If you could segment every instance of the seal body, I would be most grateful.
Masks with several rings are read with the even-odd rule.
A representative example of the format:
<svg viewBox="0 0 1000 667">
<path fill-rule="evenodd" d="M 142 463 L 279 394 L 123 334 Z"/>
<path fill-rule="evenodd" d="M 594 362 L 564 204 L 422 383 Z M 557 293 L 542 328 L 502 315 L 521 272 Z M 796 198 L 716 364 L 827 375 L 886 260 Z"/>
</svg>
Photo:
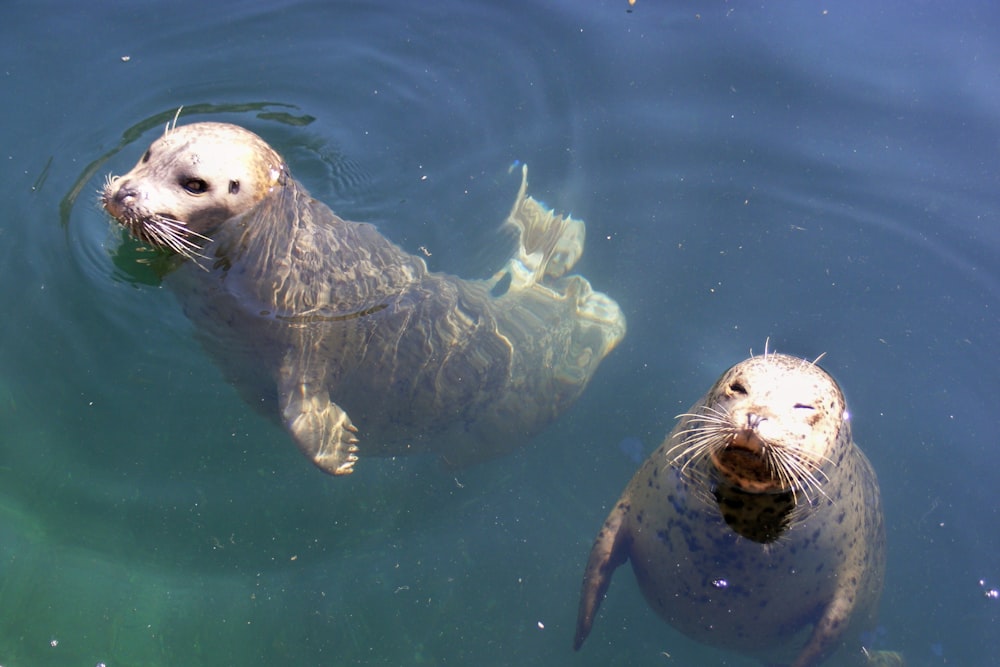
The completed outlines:
<svg viewBox="0 0 1000 667">
<path fill-rule="evenodd" d="M 342 220 L 292 178 L 280 156 L 258 136 L 233 124 L 199 123 L 168 129 L 130 173 L 109 180 L 101 196 L 104 207 L 138 239 L 176 252 L 183 261 L 165 280 L 177 291 L 202 340 L 247 400 L 278 415 L 303 452 L 327 473 L 351 473 L 359 452 L 380 456 L 432 451 L 457 466 L 497 456 L 522 445 L 570 405 L 626 331 L 618 305 L 579 275 L 566 275 L 583 250 L 584 223 L 542 208 L 526 191 L 526 168 L 515 204 L 505 224 L 517 235 L 517 250 L 491 280 L 468 280 L 428 270 L 423 260 L 400 249 L 370 225 Z"/>
<path fill-rule="evenodd" d="M 629 560 L 647 603 L 674 628 L 701 642 L 759 657 L 766 661 L 805 667 L 819 664 L 845 644 L 854 644 L 842 653 L 850 660 L 865 661 L 858 634 L 872 625 L 884 579 L 885 537 L 877 477 L 867 458 L 853 442 L 845 399 L 836 382 L 817 365 L 791 356 L 769 353 L 742 361 L 722 375 L 709 392 L 684 415 L 662 445 L 639 467 L 596 538 L 584 575 L 574 647 L 579 648 L 587 636 L 616 567 Z"/>
</svg>

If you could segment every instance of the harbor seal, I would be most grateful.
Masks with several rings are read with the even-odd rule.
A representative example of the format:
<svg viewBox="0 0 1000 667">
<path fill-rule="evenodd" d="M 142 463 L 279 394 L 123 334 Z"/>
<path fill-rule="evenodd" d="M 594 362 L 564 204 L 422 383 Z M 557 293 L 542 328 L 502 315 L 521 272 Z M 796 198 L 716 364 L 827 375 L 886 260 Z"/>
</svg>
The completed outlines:
<svg viewBox="0 0 1000 667">
<path fill-rule="evenodd" d="M 885 563 L 885 533 L 877 476 L 865 455 L 853 442 L 845 397 L 833 378 L 814 362 L 766 351 L 731 367 L 679 421 L 662 445 L 644 462 L 625 489 L 594 542 L 583 580 L 574 645 L 578 650 L 587 637 L 615 569 L 630 559 L 639 586 L 649 605 L 673 627 L 698 641 L 759 657 L 767 662 L 805 667 L 818 665 L 843 645 L 851 645 L 861 665 L 872 652 L 862 646 L 857 635 L 872 626 L 883 584 Z"/>
<path fill-rule="evenodd" d="M 246 400 L 278 416 L 304 454 L 323 470 L 336 475 L 352 473 L 359 453 L 383 456 L 432 451 L 456 467 L 498 456 L 521 445 L 564 411 L 581 393 L 603 359 L 625 335 L 625 320 L 617 304 L 570 270 L 583 251 L 584 222 L 549 211 L 526 194 L 527 168 L 506 225 L 517 236 L 517 247 L 507 263 L 488 280 L 469 280 L 429 271 L 423 259 L 403 251 L 370 225 L 342 220 L 293 179 L 283 158 L 259 136 L 236 125 L 208 122 L 167 128 L 128 174 L 108 178 L 100 197 L 103 207 L 140 242 L 175 254 L 178 266 L 163 278 L 178 294 L 201 339 Z"/>
</svg>

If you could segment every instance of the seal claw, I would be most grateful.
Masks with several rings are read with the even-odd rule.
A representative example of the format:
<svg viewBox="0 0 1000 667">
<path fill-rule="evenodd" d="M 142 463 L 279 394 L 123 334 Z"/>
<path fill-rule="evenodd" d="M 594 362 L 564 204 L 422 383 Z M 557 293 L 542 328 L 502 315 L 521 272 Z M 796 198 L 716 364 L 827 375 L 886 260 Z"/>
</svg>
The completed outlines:
<svg viewBox="0 0 1000 667">
<path fill-rule="evenodd" d="M 355 462 L 354 460 L 349 460 L 351 461 L 344 462 L 331 473 L 336 476 L 340 476 L 352 474 L 354 471 L 353 467 Z"/>
<path fill-rule="evenodd" d="M 331 400 L 322 383 L 308 376 L 301 377 L 298 358 L 289 354 L 282 368 L 280 379 L 280 402 L 284 422 L 302 452 L 324 471 L 334 475 L 350 474 L 358 457 L 358 438 L 353 434 L 358 432 L 345 410 Z"/>
</svg>

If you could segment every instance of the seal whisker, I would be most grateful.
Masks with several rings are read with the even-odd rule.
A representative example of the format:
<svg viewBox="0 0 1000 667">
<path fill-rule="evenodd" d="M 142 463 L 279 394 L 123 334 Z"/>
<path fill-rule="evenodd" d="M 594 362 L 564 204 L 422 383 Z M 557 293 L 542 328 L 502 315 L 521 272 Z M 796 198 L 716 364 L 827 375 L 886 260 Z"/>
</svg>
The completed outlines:
<svg viewBox="0 0 1000 667">
<path fill-rule="evenodd" d="M 775 351 L 769 351 L 769 336 L 765 338 L 764 350 L 762 356 L 762 358 L 766 360 L 768 356 L 769 352 L 773 354 Z M 751 359 L 755 358 L 752 347 L 749 352 Z"/>
<path fill-rule="evenodd" d="M 717 416 L 709 413 L 683 413 L 676 416 L 677 419 L 687 418 L 692 423 L 698 423 L 718 425 L 730 425 L 731 421 L 726 414 Z"/>
<path fill-rule="evenodd" d="M 177 110 L 173 118 L 172 123 L 169 120 L 165 129 L 164 136 L 166 136 L 176 129 L 177 123 L 180 115 L 183 108 L 182 104 Z"/>
<path fill-rule="evenodd" d="M 793 479 L 784 463 L 782 454 L 773 446 L 765 444 L 763 452 L 767 467 L 771 472 L 773 477 L 777 478 L 781 486 L 785 488 L 790 488 L 794 486 Z"/>
<path fill-rule="evenodd" d="M 156 217 L 156 221 L 165 228 L 177 233 L 185 242 L 195 246 L 194 242 L 190 241 L 190 236 L 205 242 L 211 242 L 211 238 L 191 229 L 185 222 L 164 216 Z"/>
<path fill-rule="evenodd" d="M 837 463 L 830 457 L 822 453 L 808 452 L 796 447 L 786 447 L 785 451 L 788 455 L 793 456 L 798 460 L 802 461 L 818 472 L 822 472 L 822 467 L 826 465 L 833 467 L 837 467 Z"/>
<path fill-rule="evenodd" d="M 731 412 L 724 407 L 710 404 L 706 404 L 701 407 L 701 412 L 697 415 L 691 415 L 694 416 L 698 416 L 704 419 L 713 419 L 727 423 L 731 423 Z"/>
<path fill-rule="evenodd" d="M 710 452 L 725 447 L 730 438 L 733 429 L 719 426 L 703 426 L 677 431 L 674 437 L 678 438 L 682 441 L 667 451 L 666 455 L 676 460 L 687 457 L 695 452 L 700 451 Z M 677 452 L 678 448 L 683 451 Z"/>
<path fill-rule="evenodd" d="M 688 428 L 677 431 L 672 439 L 684 440 L 687 436 L 696 434 L 700 437 L 718 437 L 722 434 L 732 433 L 738 430 L 728 423 L 712 423 L 704 422 L 698 425 L 694 425 Z"/>
<path fill-rule="evenodd" d="M 164 225 L 148 228 L 147 235 L 149 240 L 161 245 L 165 245 L 172 250 L 187 257 L 194 255 L 199 255 L 196 251 L 199 246 L 194 242 L 187 238 L 184 234 L 169 226 Z"/>
<path fill-rule="evenodd" d="M 801 490 L 807 503 L 812 503 L 809 493 L 810 488 L 825 498 L 826 494 L 822 487 L 822 481 L 825 481 L 826 475 L 820 470 L 815 468 L 811 463 L 789 451 L 784 451 L 777 457 L 776 464 L 787 474 L 793 493 Z M 817 476 L 817 472 L 825 478 L 821 481 Z"/>
<path fill-rule="evenodd" d="M 208 259 L 200 252 L 201 246 L 197 241 L 210 242 L 210 238 L 190 228 L 185 222 L 161 215 L 155 215 L 147 218 L 125 217 L 122 222 L 126 228 L 130 230 L 137 239 L 156 247 L 165 247 L 191 260 L 202 259 Z"/>
<path fill-rule="evenodd" d="M 735 435 L 735 430 L 728 424 L 722 425 L 706 424 L 676 432 L 675 435 L 686 439 L 669 449 L 665 454 L 667 465 L 676 467 L 681 474 L 689 474 L 691 469 L 698 469 L 702 467 L 701 462 L 716 452 L 725 448 Z"/>
</svg>

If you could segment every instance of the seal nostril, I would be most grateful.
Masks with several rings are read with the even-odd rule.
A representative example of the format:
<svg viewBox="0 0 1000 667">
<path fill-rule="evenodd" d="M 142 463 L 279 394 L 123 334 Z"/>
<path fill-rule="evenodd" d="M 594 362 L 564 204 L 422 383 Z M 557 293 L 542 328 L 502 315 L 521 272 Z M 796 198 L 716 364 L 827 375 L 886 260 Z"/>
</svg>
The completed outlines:
<svg viewBox="0 0 1000 667">
<path fill-rule="evenodd" d="M 119 204 L 124 204 L 129 203 L 136 199 L 138 195 L 138 191 L 126 185 L 118 188 L 113 197 L 114 201 Z"/>
</svg>

